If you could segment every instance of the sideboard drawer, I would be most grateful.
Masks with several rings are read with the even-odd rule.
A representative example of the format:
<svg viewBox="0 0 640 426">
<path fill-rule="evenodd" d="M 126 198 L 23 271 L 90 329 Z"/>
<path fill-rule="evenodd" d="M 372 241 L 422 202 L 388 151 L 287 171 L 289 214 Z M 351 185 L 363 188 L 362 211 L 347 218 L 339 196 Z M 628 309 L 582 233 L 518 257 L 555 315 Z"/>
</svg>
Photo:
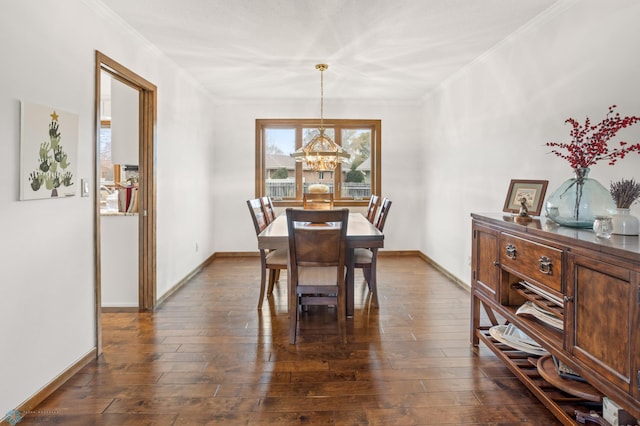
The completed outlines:
<svg viewBox="0 0 640 426">
<path fill-rule="evenodd" d="M 527 240 L 503 232 L 500 239 L 500 262 L 503 268 L 515 273 L 525 279 L 531 280 L 533 284 L 542 285 L 560 294 L 562 291 L 562 257 L 563 251 L 553 247 Z"/>
</svg>

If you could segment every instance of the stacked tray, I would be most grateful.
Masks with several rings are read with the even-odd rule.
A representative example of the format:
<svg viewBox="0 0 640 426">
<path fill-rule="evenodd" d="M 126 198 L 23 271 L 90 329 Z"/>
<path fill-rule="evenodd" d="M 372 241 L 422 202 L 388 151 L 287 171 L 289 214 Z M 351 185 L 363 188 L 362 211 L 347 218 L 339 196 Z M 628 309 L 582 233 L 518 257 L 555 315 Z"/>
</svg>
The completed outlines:
<svg viewBox="0 0 640 426">
<path fill-rule="evenodd" d="M 490 335 L 496 340 L 514 349 L 534 355 L 543 356 L 549 353 L 527 335 L 512 324 L 507 325 L 498 325 L 490 328 L 489 331 Z"/>
<path fill-rule="evenodd" d="M 521 306 L 520 306 L 516 312 L 516 315 L 525 314 L 531 315 L 542 322 L 555 328 L 563 331 L 563 320 L 552 313 L 544 309 L 531 301 L 527 301 Z"/>
</svg>

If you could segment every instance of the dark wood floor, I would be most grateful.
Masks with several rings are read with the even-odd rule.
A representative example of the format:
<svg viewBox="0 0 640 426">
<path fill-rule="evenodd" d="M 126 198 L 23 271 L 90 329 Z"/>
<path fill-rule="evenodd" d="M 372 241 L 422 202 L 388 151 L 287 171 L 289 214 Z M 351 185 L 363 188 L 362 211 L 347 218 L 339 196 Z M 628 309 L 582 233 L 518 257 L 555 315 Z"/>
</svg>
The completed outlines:
<svg viewBox="0 0 640 426">
<path fill-rule="evenodd" d="M 259 258 L 222 258 L 214 261 L 153 313 L 111 313 L 103 315 L 104 353 L 24 418 L 21 424 L 104 425 L 305 424 L 324 425 L 555 425 L 555 419 L 485 346 L 475 352 L 469 343 L 469 294 L 417 257 L 379 257 L 380 310 L 370 308 L 367 287 L 362 285 L 359 271 L 356 276 L 356 315 L 348 321 L 348 345 L 340 347 L 335 322 L 335 309 L 317 307 L 304 314 L 299 344 L 289 345 L 285 281 L 259 313 L 256 308 L 259 283 Z"/>
</svg>

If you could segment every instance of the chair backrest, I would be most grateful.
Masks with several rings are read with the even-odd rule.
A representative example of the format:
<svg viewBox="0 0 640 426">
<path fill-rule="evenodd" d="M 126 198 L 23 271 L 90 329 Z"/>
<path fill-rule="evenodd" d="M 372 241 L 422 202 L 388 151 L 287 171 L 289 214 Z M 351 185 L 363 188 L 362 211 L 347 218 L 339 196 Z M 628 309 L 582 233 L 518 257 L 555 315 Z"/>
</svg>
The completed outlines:
<svg viewBox="0 0 640 426">
<path fill-rule="evenodd" d="M 345 209 L 333 210 L 295 210 L 289 207 L 286 211 L 289 240 L 289 251 L 292 277 L 295 274 L 298 266 L 338 266 L 338 271 L 344 270 L 345 260 L 345 247 L 349 210 Z"/>
<path fill-rule="evenodd" d="M 345 289 L 346 237 L 349 214 L 348 209 L 330 210 L 295 210 L 289 207 L 286 212 L 288 230 L 289 252 L 289 315 L 290 319 L 289 330 L 289 342 L 295 344 L 300 306 L 318 305 L 337 306 L 337 323 L 341 344 L 347 343 L 345 317 Z"/>
<path fill-rule="evenodd" d="M 303 193 L 303 208 L 310 210 L 329 210 L 333 209 L 334 205 L 334 200 L 333 193 Z"/>
<path fill-rule="evenodd" d="M 370 198 L 369 203 L 367 209 L 366 216 L 369 221 L 369 222 L 374 223 L 379 204 L 379 196 L 372 194 Z"/>
<path fill-rule="evenodd" d="M 386 221 L 392 202 L 390 199 L 384 198 L 379 209 L 379 212 L 376 221 L 375 225 L 378 230 L 382 232 L 385 225 Z"/>
<path fill-rule="evenodd" d="M 261 232 L 267 227 L 268 223 L 267 223 L 260 199 L 251 199 L 246 201 L 251 214 L 257 236 Z"/>
<path fill-rule="evenodd" d="M 262 206 L 263 213 L 264 213 L 267 224 L 269 224 L 275 220 L 275 212 L 271 198 L 267 196 L 265 196 L 260 198 L 260 202 Z"/>
</svg>

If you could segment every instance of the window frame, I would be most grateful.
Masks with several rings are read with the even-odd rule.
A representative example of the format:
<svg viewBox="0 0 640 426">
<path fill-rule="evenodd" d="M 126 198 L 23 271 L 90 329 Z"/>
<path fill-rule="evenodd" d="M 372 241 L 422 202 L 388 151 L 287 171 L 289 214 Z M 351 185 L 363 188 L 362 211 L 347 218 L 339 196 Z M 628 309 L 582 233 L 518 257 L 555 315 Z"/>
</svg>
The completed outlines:
<svg viewBox="0 0 640 426">
<path fill-rule="evenodd" d="M 264 137 L 266 128 L 284 128 L 295 129 L 296 139 L 296 149 L 300 148 L 302 141 L 302 128 L 320 128 L 320 119 L 256 119 L 255 132 L 255 197 L 261 197 L 266 195 L 266 185 L 265 181 L 266 171 L 266 142 Z M 371 193 L 381 195 L 381 120 L 367 119 L 328 119 L 324 118 L 323 123 L 325 128 L 335 128 L 335 142 L 341 146 L 342 129 L 370 129 L 372 134 L 370 160 L 371 166 Z M 342 175 L 342 167 L 341 163 L 335 171 L 335 196 L 334 205 L 338 207 L 357 206 L 368 205 L 368 199 L 361 200 L 341 197 Z M 274 206 L 289 207 L 302 206 L 302 193 L 303 189 L 302 176 L 302 162 L 296 162 L 296 199 L 273 200 Z"/>
<path fill-rule="evenodd" d="M 102 182 L 102 171 L 103 167 L 102 162 L 102 155 L 103 151 L 100 145 L 99 153 L 100 157 L 99 164 L 100 162 L 100 170 L 99 174 L 100 180 L 101 185 L 111 188 L 115 188 L 121 180 L 121 165 L 117 164 L 113 164 L 110 157 L 110 164 L 113 171 L 113 181 L 108 181 Z M 101 119 L 100 124 L 100 130 L 104 129 L 111 128 L 111 119 Z M 111 135 L 109 137 L 111 140 Z M 111 157 L 111 154 L 108 155 Z"/>
</svg>

